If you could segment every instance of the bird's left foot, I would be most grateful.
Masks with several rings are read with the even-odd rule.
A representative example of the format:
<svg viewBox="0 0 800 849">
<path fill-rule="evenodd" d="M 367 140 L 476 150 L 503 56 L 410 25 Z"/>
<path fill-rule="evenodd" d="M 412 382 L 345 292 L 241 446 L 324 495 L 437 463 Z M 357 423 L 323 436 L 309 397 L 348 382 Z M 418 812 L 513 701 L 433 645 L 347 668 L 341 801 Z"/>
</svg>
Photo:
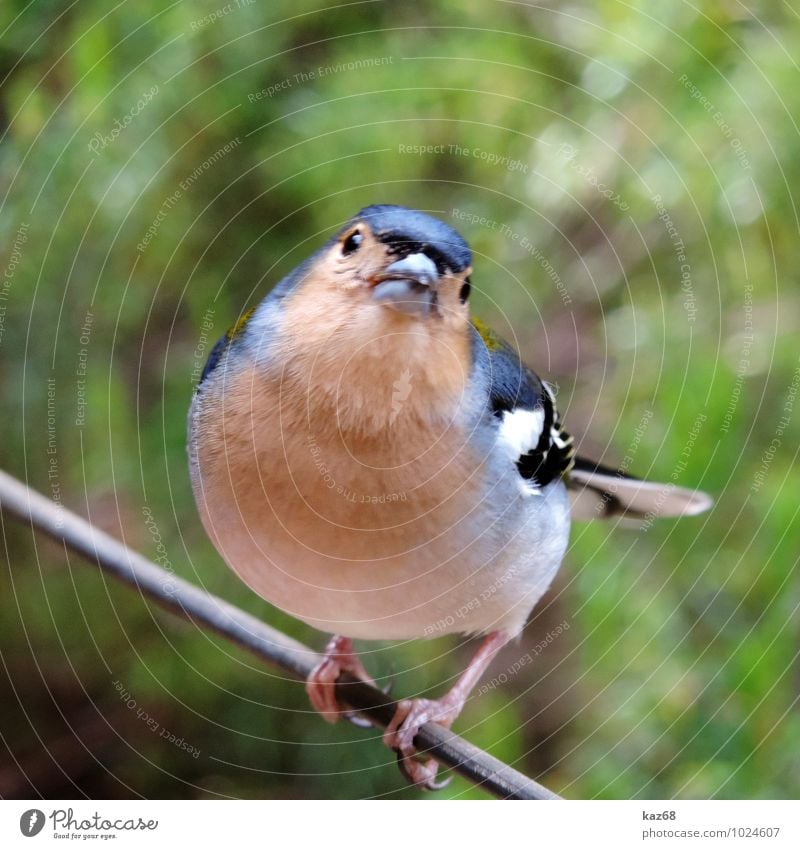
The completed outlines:
<svg viewBox="0 0 800 849">
<path fill-rule="evenodd" d="M 450 781 L 436 782 L 438 763 L 432 758 L 420 759 L 413 741 L 421 727 L 428 722 L 434 722 L 449 729 L 463 708 L 464 698 L 452 691 L 441 699 L 437 700 L 422 699 L 404 700 L 398 703 L 394 716 L 384 732 L 383 740 L 388 747 L 397 751 L 399 766 L 404 775 L 411 783 L 429 790 L 438 790 L 446 786 Z"/>
<path fill-rule="evenodd" d="M 470 693 L 496 655 L 512 636 L 508 631 L 498 630 L 487 635 L 469 665 L 449 692 L 439 700 L 417 699 L 398 702 L 395 713 L 384 733 L 383 740 L 388 747 L 397 751 L 400 769 L 409 781 L 428 790 L 442 789 L 450 780 L 436 783 L 437 763 L 433 758 L 420 759 L 414 744 L 414 740 L 422 726 L 431 721 L 449 729 L 461 712 Z"/>
</svg>

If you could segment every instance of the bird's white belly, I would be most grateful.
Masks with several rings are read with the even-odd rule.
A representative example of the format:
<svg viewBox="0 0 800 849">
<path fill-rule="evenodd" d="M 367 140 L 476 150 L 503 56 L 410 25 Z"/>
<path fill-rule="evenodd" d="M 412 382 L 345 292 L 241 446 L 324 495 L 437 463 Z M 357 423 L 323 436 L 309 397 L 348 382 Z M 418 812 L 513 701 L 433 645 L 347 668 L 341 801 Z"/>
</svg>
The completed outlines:
<svg viewBox="0 0 800 849">
<path fill-rule="evenodd" d="M 200 439 L 193 472 L 196 497 L 206 529 L 227 563 L 256 593 L 288 613 L 325 632 L 370 639 L 406 639 L 458 632 L 483 633 L 499 628 L 519 631 L 534 604 L 547 588 L 563 556 L 569 529 L 567 496 L 562 482 L 551 484 L 539 495 L 521 495 L 516 469 L 489 445 L 481 448 L 454 431 L 399 458 L 379 446 L 351 445 L 333 428 L 293 438 L 290 445 L 275 436 L 286 423 L 260 423 L 257 430 L 231 421 L 225 433 Z M 218 428 L 219 415 L 212 422 L 195 420 L 195 427 Z"/>
</svg>

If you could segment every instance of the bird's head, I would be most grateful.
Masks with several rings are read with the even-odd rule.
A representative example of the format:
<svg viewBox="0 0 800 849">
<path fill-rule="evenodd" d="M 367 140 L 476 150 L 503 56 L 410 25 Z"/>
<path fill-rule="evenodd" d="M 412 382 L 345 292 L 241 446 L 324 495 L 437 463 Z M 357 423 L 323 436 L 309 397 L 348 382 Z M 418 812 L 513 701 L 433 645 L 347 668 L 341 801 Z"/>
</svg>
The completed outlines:
<svg viewBox="0 0 800 849">
<path fill-rule="evenodd" d="M 355 304 L 376 305 L 381 308 L 380 319 L 386 321 L 409 319 L 438 321 L 462 326 L 468 318 L 467 302 L 470 290 L 471 251 L 461 236 L 445 223 L 424 213 L 397 206 L 380 205 L 364 208 L 341 230 L 323 262 L 329 266 L 333 277 L 350 296 Z M 383 315 L 383 309 L 390 309 L 395 314 Z"/>
<path fill-rule="evenodd" d="M 351 410 L 363 425 L 366 421 L 378 425 L 389 420 L 397 381 L 411 380 L 407 414 L 449 416 L 470 372 L 470 340 L 468 296 L 470 291 L 471 251 L 462 237 L 446 223 L 424 213 L 393 205 L 376 205 L 363 208 L 319 251 L 282 284 L 279 315 L 272 312 L 272 359 L 285 365 L 283 373 L 299 377 L 309 398 L 335 398 L 340 425 Z"/>
</svg>

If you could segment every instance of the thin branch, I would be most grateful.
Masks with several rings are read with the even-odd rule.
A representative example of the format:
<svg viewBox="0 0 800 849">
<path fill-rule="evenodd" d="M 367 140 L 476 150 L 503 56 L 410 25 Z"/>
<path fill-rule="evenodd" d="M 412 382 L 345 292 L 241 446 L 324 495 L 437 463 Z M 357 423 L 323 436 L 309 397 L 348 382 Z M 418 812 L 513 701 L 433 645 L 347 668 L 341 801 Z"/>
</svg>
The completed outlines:
<svg viewBox="0 0 800 849">
<path fill-rule="evenodd" d="M 170 611 L 211 629 L 260 658 L 304 680 L 320 658 L 314 651 L 223 600 L 166 571 L 96 527 L 0 470 L 0 510 L 37 530 L 42 531 Z M 414 741 L 418 749 L 498 797 L 506 799 L 559 799 L 556 794 L 441 726 L 429 722 L 421 728 Z M 344 672 L 336 682 L 341 700 L 379 726 L 385 727 L 394 715 L 396 704 L 378 689 Z"/>
</svg>

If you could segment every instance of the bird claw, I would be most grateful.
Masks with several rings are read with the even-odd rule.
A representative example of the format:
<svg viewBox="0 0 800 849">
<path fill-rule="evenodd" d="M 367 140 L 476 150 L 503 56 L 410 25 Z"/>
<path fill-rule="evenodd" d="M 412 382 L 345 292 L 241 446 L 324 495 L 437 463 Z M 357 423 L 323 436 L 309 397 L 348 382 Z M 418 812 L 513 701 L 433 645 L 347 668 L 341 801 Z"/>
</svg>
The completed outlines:
<svg viewBox="0 0 800 849">
<path fill-rule="evenodd" d="M 444 699 L 439 701 L 424 699 L 399 701 L 394 715 L 383 735 L 384 744 L 397 752 L 401 772 L 410 782 L 426 790 L 438 790 L 450 783 L 451 778 L 439 783 L 435 781 L 439 764 L 432 757 L 421 760 L 414 745 L 414 740 L 421 726 L 428 722 L 435 722 L 449 728 L 460 711 L 460 705 L 454 705 Z"/>
<path fill-rule="evenodd" d="M 357 712 L 347 710 L 349 711 L 341 711 L 341 715 L 348 721 L 355 726 L 359 728 L 372 728 L 374 723 Z"/>
<path fill-rule="evenodd" d="M 326 722 L 335 723 L 344 712 L 336 698 L 335 683 L 342 671 L 338 662 L 333 658 L 325 656 L 321 661 L 311 672 L 306 682 L 305 689 L 312 706 L 322 717 Z"/>
<path fill-rule="evenodd" d="M 440 782 L 435 781 L 439 764 L 432 758 L 421 761 L 413 757 L 405 757 L 400 750 L 396 751 L 399 770 L 408 782 L 428 791 L 438 791 L 451 784 L 452 776 Z"/>
<path fill-rule="evenodd" d="M 372 723 L 338 702 L 336 691 L 336 683 L 343 670 L 374 686 L 374 682 L 353 650 L 352 639 L 335 635 L 330 641 L 321 660 L 313 669 L 306 682 L 306 691 L 313 708 L 329 723 L 334 723 L 342 716 L 360 727 L 369 727 Z"/>
</svg>

